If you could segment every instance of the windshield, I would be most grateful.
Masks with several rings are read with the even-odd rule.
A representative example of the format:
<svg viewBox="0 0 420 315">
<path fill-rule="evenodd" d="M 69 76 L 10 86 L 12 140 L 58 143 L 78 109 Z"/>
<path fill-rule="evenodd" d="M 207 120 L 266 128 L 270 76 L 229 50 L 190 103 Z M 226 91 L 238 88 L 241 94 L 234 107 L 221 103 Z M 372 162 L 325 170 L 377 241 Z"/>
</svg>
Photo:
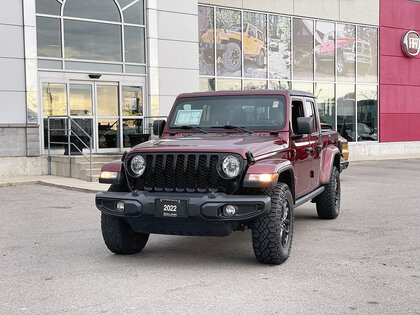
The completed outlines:
<svg viewBox="0 0 420 315">
<path fill-rule="evenodd" d="M 237 32 L 241 32 L 241 25 L 239 24 L 234 24 L 236 25 L 232 25 L 227 29 Z M 246 23 L 243 27 L 243 32 L 245 32 L 246 27 Z"/>
<path fill-rule="evenodd" d="M 181 99 L 174 105 L 174 109 L 169 122 L 169 129 L 180 129 L 184 126 L 192 126 L 204 129 L 210 129 L 215 127 L 232 126 L 238 126 L 245 127 L 252 130 L 278 130 L 284 128 L 286 119 L 286 100 L 284 96 L 280 95 L 247 95 L 245 96 L 225 96 L 203 97 L 185 98 Z"/>
</svg>

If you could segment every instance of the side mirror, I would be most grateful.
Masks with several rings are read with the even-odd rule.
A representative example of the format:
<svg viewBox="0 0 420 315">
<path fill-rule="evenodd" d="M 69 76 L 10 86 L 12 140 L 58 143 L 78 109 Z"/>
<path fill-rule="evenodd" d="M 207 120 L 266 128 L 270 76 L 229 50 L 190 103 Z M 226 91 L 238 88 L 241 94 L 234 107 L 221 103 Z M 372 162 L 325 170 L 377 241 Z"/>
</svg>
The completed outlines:
<svg viewBox="0 0 420 315">
<path fill-rule="evenodd" d="M 166 122 L 165 120 L 155 120 L 153 123 L 153 134 L 159 136 L 160 138 L 162 134 L 165 126 Z"/>
<path fill-rule="evenodd" d="M 310 134 L 313 132 L 314 128 L 314 118 L 312 117 L 298 117 L 297 120 L 297 133 L 302 135 L 303 134 Z"/>
</svg>

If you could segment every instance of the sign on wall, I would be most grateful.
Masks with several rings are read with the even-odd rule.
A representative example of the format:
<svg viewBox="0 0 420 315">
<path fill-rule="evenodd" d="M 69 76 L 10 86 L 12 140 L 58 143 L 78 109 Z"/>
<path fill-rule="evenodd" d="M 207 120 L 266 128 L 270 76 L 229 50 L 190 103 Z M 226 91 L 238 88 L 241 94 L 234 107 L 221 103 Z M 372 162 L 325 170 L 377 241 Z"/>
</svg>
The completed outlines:
<svg viewBox="0 0 420 315">
<path fill-rule="evenodd" d="M 401 45 L 402 43 L 402 49 L 404 53 L 407 57 L 414 57 L 420 54 L 420 36 L 417 32 L 413 31 L 407 31 L 402 38 Z"/>
</svg>

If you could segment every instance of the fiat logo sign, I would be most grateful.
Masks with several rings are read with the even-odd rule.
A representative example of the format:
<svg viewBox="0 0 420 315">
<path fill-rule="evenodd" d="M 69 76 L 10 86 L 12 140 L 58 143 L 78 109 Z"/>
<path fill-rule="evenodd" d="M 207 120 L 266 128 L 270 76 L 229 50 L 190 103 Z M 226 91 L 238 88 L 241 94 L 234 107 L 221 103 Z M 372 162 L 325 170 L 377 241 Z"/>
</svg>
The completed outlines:
<svg viewBox="0 0 420 315">
<path fill-rule="evenodd" d="M 417 32 L 413 31 L 409 31 L 404 34 L 404 35 L 402 39 L 402 49 L 404 53 L 407 57 L 414 57 L 420 54 L 420 36 Z"/>
</svg>

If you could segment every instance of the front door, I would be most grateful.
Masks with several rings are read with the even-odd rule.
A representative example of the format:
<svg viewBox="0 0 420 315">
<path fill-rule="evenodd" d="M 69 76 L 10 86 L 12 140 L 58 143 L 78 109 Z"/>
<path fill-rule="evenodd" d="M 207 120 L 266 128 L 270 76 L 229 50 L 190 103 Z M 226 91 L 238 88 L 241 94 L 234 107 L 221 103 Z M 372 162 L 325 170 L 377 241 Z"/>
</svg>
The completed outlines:
<svg viewBox="0 0 420 315">
<path fill-rule="evenodd" d="M 96 81 L 81 80 L 75 75 L 70 75 L 65 80 L 51 79 L 41 79 L 44 132 L 44 148 L 48 147 L 47 128 L 47 116 L 70 116 L 73 121 L 71 128 L 76 135 L 72 137 L 72 142 L 76 142 L 77 147 L 84 151 L 88 150 L 85 145 L 90 146 L 90 139 L 92 139 L 92 148 L 94 153 L 120 152 L 148 139 L 150 135 L 145 135 L 143 121 L 145 109 L 144 102 L 145 97 L 144 78 L 121 78 L 121 80 Z M 65 117 L 58 117 L 50 121 L 50 129 L 63 129 L 67 126 Z M 50 131 L 54 137 L 51 141 L 65 141 L 64 132 L 56 131 Z M 50 145 L 59 152 L 63 150 L 64 145 Z"/>
</svg>

